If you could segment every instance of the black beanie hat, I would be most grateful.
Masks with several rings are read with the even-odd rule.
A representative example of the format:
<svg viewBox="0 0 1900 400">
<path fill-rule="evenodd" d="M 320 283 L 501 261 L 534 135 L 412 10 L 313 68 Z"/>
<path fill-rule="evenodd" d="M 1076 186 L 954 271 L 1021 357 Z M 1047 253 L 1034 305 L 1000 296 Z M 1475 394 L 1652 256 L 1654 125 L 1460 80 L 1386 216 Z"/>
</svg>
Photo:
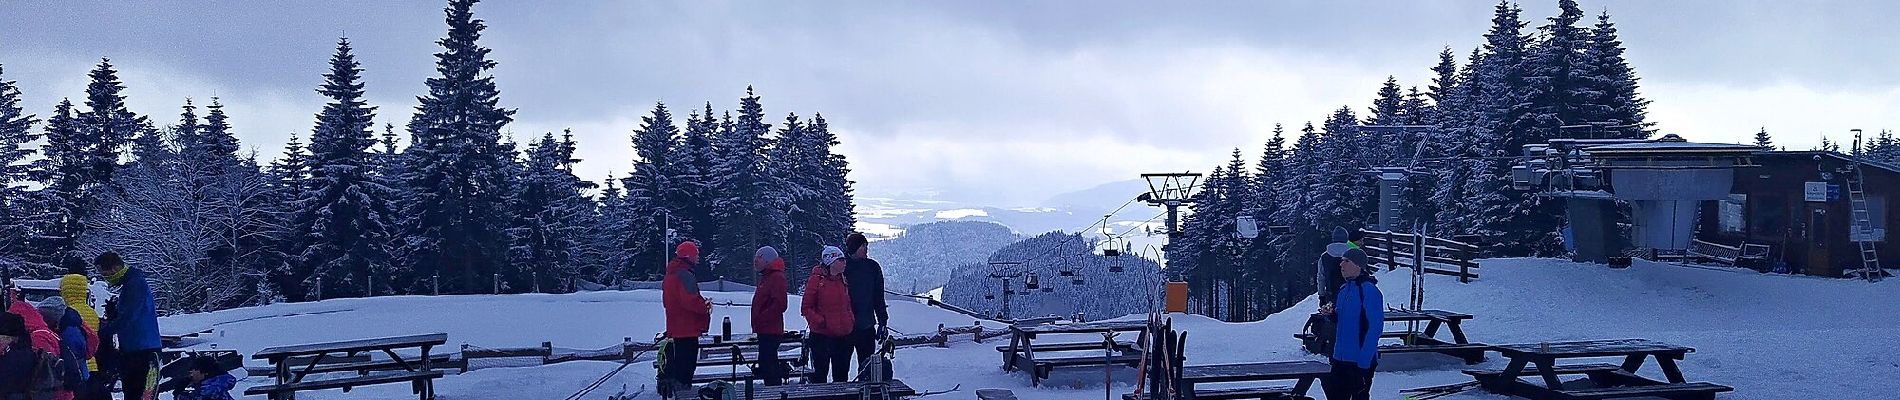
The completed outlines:
<svg viewBox="0 0 1900 400">
<path fill-rule="evenodd" d="M 8 312 L 0 311 L 0 336 L 9 336 L 14 337 L 18 340 L 25 340 L 27 335 L 24 319 L 20 316 Z"/>
<path fill-rule="evenodd" d="M 95 257 L 94 264 L 96 266 L 124 266 L 124 262 L 120 256 L 115 252 L 107 251 Z"/>
<path fill-rule="evenodd" d="M 214 357 L 201 355 L 192 358 L 190 366 L 192 370 L 200 371 L 207 375 L 216 375 L 226 372 Z"/>
<path fill-rule="evenodd" d="M 858 250 L 868 244 L 868 241 L 866 237 L 860 233 L 851 233 L 845 240 L 844 246 L 843 250 L 848 257 L 855 257 Z"/>
<path fill-rule="evenodd" d="M 65 257 L 62 262 L 62 266 L 68 274 L 82 275 L 83 276 L 87 274 L 89 267 L 86 262 L 86 261 L 78 257 Z"/>
</svg>

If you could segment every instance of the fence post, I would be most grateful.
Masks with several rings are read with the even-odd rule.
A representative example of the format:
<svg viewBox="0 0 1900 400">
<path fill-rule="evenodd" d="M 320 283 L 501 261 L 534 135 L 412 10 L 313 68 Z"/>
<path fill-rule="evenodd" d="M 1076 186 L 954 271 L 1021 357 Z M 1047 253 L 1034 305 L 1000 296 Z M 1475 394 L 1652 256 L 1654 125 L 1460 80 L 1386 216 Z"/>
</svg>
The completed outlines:
<svg viewBox="0 0 1900 400">
<path fill-rule="evenodd" d="M 632 350 L 633 344 L 630 337 L 623 337 L 623 343 L 622 347 L 623 355 L 626 364 L 632 364 L 635 360 L 635 352 Z"/>
<path fill-rule="evenodd" d="M 461 347 L 463 362 L 461 366 L 461 372 L 466 373 L 469 371 L 471 360 L 469 356 L 469 344 L 462 344 Z"/>
<path fill-rule="evenodd" d="M 974 331 L 973 336 L 973 342 L 978 343 L 982 343 L 982 330 L 979 321 L 973 321 L 972 326 Z"/>
<path fill-rule="evenodd" d="M 945 330 L 945 325 L 940 323 L 937 328 L 937 334 L 935 338 L 937 343 L 937 347 L 943 348 L 947 346 L 947 342 L 948 334 Z"/>
</svg>

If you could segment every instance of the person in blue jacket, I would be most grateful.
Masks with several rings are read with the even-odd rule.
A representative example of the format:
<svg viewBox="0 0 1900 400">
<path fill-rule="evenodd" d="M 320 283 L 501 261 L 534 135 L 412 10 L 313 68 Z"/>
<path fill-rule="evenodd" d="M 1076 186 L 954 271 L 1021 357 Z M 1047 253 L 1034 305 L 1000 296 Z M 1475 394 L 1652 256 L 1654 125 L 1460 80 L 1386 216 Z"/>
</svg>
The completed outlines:
<svg viewBox="0 0 1900 400">
<path fill-rule="evenodd" d="M 1377 281 L 1371 275 L 1368 257 L 1363 249 L 1353 248 L 1343 254 L 1339 269 L 1345 281 L 1337 291 L 1335 303 L 1321 308 L 1321 314 L 1330 316 L 1337 323 L 1330 375 L 1321 381 L 1328 400 L 1368 400 L 1374 373 L 1378 364 L 1378 340 L 1384 330 L 1383 297 L 1376 285 Z"/>
<path fill-rule="evenodd" d="M 119 375 L 123 392 L 130 398 L 144 399 L 152 397 L 147 393 L 149 376 L 157 352 L 161 347 L 154 298 L 145 274 L 141 269 L 129 267 L 117 253 L 109 251 L 101 254 L 95 258 L 94 265 L 111 286 L 119 288 L 114 316 L 103 330 L 112 332 L 117 338 L 119 354 Z"/>
</svg>

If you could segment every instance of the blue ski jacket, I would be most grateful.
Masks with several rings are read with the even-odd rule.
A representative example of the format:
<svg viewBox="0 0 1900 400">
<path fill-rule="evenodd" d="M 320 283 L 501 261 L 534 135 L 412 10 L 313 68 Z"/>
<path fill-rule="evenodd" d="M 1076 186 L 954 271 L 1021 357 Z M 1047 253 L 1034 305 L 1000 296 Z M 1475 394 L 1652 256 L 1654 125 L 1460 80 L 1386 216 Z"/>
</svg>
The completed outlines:
<svg viewBox="0 0 1900 400">
<path fill-rule="evenodd" d="M 1378 358 L 1378 340 L 1383 331 L 1384 316 L 1383 309 L 1383 296 L 1376 285 L 1377 280 L 1368 274 L 1345 281 L 1338 292 L 1335 304 L 1336 331 L 1332 359 L 1352 362 L 1360 368 L 1372 368 Z"/>
</svg>

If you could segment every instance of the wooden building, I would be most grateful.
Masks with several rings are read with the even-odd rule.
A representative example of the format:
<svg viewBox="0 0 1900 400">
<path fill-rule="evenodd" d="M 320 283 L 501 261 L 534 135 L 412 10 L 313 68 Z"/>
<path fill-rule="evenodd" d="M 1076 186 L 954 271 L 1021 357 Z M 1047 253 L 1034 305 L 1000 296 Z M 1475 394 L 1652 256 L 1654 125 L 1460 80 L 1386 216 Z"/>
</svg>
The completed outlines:
<svg viewBox="0 0 1900 400">
<path fill-rule="evenodd" d="M 1850 237 L 1851 212 L 1848 189 L 1852 163 L 1848 156 L 1834 152 L 1812 151 L 1769 151 L 1755 154 L 1754 161 L 1758 166 L 1736 170 L 1730 197 L 1725 200 L 1704 202 L 1694 237 L 1699 241 L 1739 248 L 1749 245 L 1768 245 L 1768 264 L 1758 268 L 1772 268 L 1783 261 L 1792 272 L 1837 277 L 1861 267 L 1860 247 Z M 1886 240 L 1888 228 L 1900 223 L 1900 219 L 1886 209 L 1889 201 L 1900 197 L 1900 165 L 1868 162 L 1862 164 L 1864 186 L 1881 264 L 1885 268 L 1900 267 L 1900 241 Z"/>
</svg>

